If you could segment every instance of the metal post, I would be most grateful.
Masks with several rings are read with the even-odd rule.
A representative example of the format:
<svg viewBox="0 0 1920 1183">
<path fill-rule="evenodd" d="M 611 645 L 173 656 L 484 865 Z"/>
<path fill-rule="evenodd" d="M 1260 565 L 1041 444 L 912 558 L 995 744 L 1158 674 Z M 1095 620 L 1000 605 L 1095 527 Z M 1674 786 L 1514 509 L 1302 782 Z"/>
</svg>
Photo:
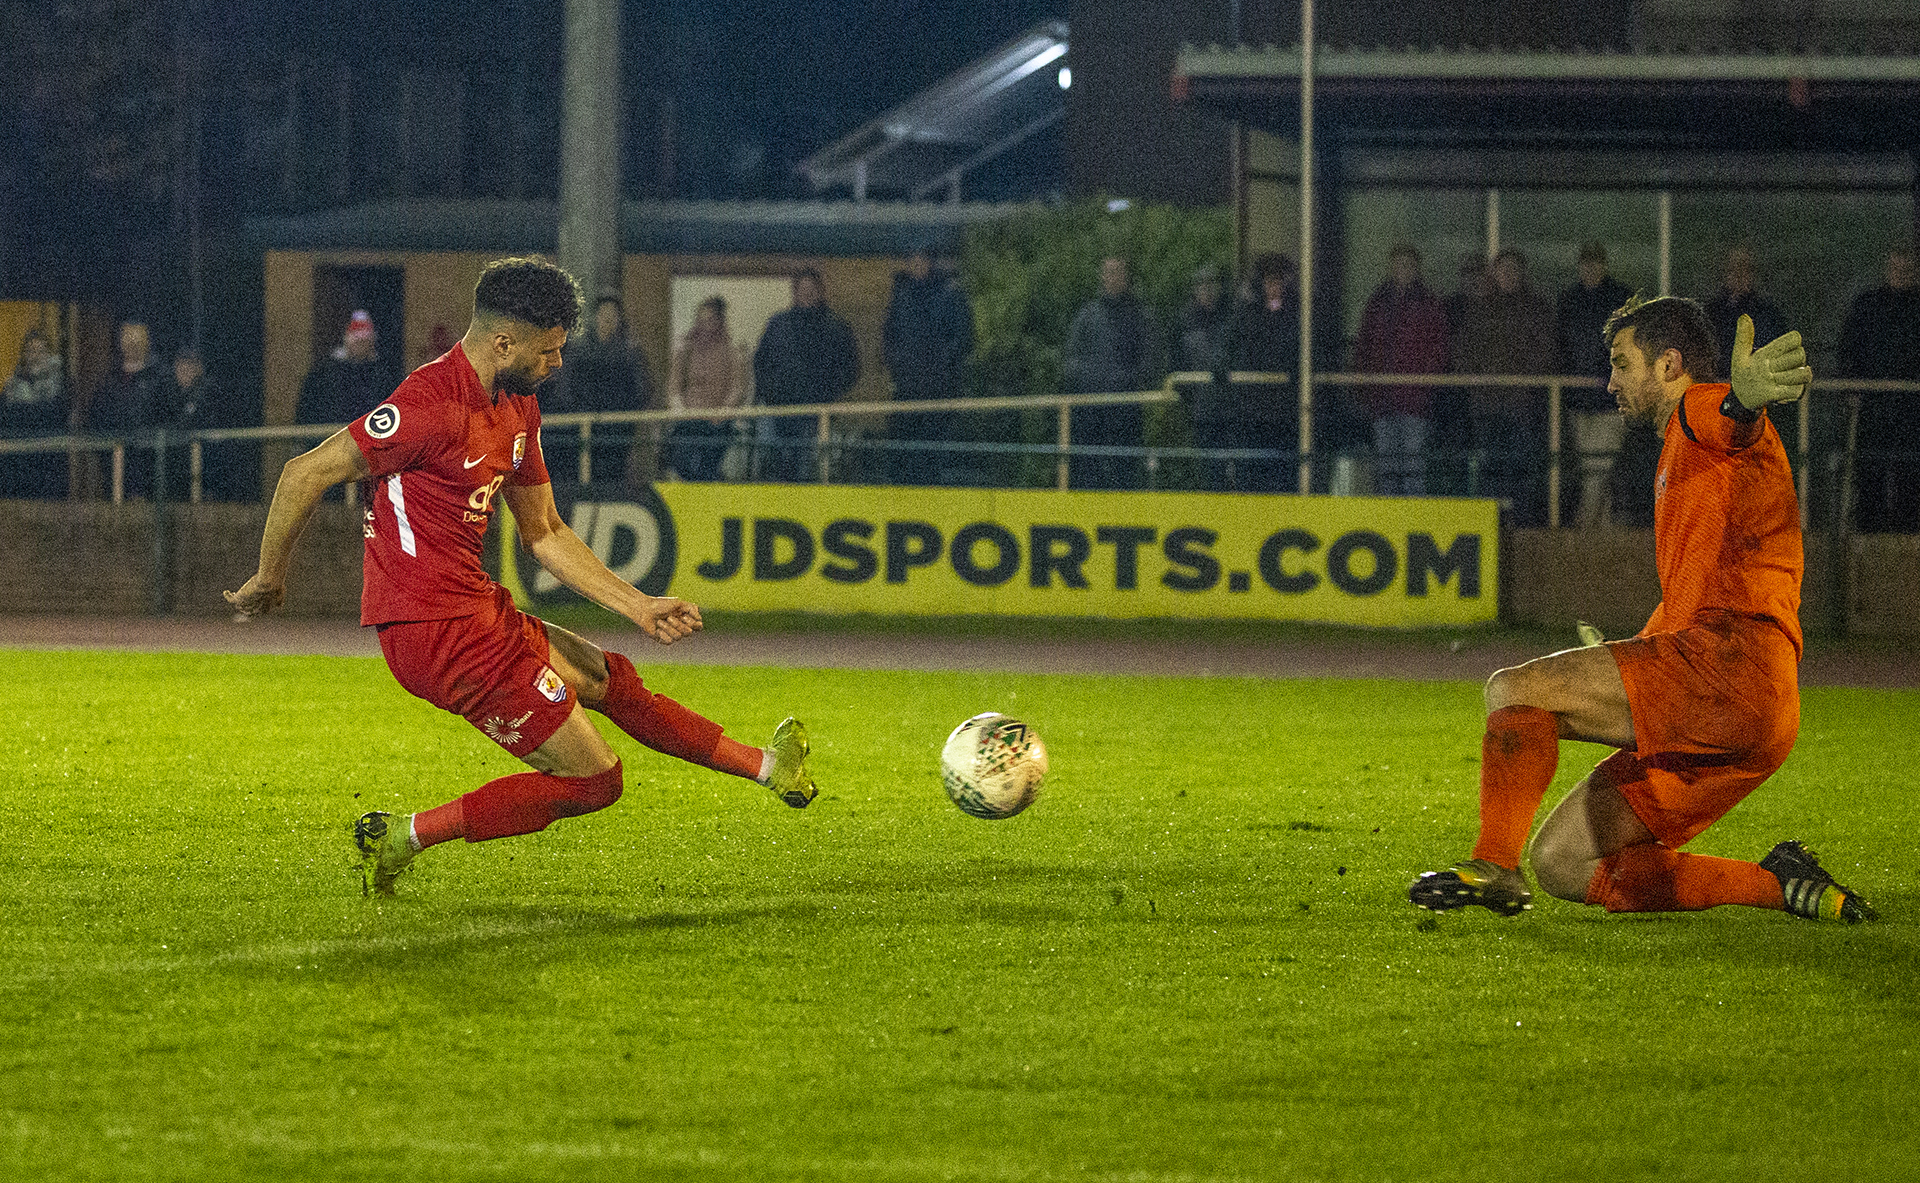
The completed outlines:
<svg viewBox="0 0 1920 1183">
<path fill-rule="evenodd" d="M 171 553 L 172 555 L 170 508 L 167 495 L 167 447 L 166 430 L 155 431 L 153 447 L 152 527 L 153 531 L 148 599 L 149 614 L 156 616 L 165 615 L 170 605 Z"/>
<path fill-rule="evenodd" d="M 564 15 L 558 246 L 560 263 L 577 277 L 591 302 L 607 290 L 619 291 L 622 278 L 622 253 L 619 233 L 621 105 L 621 5 L 615 0 L 566 0 Z"/>
<path fill-rule="evenodd" d="M 577 472 L 579 483 L 584 486 L 592 482 L 591 449 L 592 424 L 588 421 L 582 421 L 578 427 L 579 454 L 577 460 Z"/>
<path fill-rule="evenodd" d="M 113 504 L 118 505 L 124 503 L 125 457 L 125 447 L 123 443 L 115 443 L 111 453 L 111 499 Z"/>
<path fill-rule="evenodd" d="M 1059 491 L 1067 491 L 1069 487 L 1069 459 L 1068 450 L 1071 446 L 1070 405 L 1063 401 L 1058 408 L 1058 422 L 1057 439 L 1059 450 L 1057 461 L 1056 486 Z"/>
<path fill-rule="evenodd" d="M 1501 250 L 1501 198 L 1500 191 L 1496 189 L 1489 189 L 1486 196 L 1486 257 L 1490 262 Z"/>
<path fill-rule="evenodd" d="M 823 411 L 819 414 L 815 440 L 816 446 L 816 459 L 819 483 L 825 484 L 829 482 L 830 474 L 830 462 L 829 445 L 831 440 L 830 427 L 830 412 Z"/>
<path fill-rule="evenodd" d="M 1658 269 L 1659 295 L 1663 297 L 1671 295 L 1672 202 L 1671 192 L 1663 190 L 1658 194 Z"/>
<path fill-rule="evenodd" d="M 1314 229 L 1313 209 L 1314 193 L 1313 150 L 1314 0 L 1302 0 L 1301 21 L 1300 208 L 1300 335 L 1297 374 L 1299 398 L 1299 492 L 1304 495 L 1311 492 L 1312 418 L 1312 365 L 1314 269 L 1313 249 Z"/>
<path fill-rule="evenodd" d="M 1548 493 L 1549 529 L 1559 529 L 1561 522 L 1562 456 L 1561 432 L 1562 422 L 1562 391 L 1560 383 L 1556 381 L 1549 384 L 1548 390 L 1549 404 L 1549 488 Z M 1579 460 L 1584 469 L 1585 459 L 1582 455 Z"/>
<path fill-rule="evenodd" d="M 202 500 L 203 472 L 203 442 L 197 437 L 190 440 L 189 447 L 189 499 L 191 504 L 199 504 Z"/>
<path fill-rule="evenodd" d="M 1798 426 L 1798 453 L 1800 462 L 1798 467 L 1797 494 L 1800 506 L 1801 522 L 1803 533 L 1811 529 L 1809 502 L 1810 483 L 1809 479 L 1811 431 L 1810 426 L 1810 404 L 1811 392 L 1809 388 L 1798 402 L 1797 410 Z"/>
</svg>

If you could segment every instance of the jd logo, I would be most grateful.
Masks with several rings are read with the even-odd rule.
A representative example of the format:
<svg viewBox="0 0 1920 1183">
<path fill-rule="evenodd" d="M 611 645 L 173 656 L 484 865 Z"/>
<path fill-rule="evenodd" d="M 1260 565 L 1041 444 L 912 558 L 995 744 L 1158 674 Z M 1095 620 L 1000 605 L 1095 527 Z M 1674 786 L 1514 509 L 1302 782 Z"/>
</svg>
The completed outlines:
<svg viewBox="0 0 1920 1183">
<path fill-rule="evenodd" d="M 557 508 L 577 536 L 614 574 L 650 595 L 663 595 L 673 579 L 677 556 L 677 539 L 671 513 L 651 486 L 606 485 L 554 486 Z M 549 601 L 573 598 L 574 594 L 537 563 L 528 552 L 516 545 L 514 558 L 527 590 L 538 600 Z"/>
</svg>

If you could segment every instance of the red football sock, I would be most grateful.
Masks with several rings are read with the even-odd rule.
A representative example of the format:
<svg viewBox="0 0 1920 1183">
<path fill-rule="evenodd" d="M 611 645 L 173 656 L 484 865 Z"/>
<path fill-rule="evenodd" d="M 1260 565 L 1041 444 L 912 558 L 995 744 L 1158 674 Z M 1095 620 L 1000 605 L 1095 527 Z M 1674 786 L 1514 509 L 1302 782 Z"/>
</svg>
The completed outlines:
<svg viewBox="0 0 1920 1183">
<path fill-rule="evenodd" d="M 442 805 L 414 814 L 412 820 L 412 836 L 421 849 L 454 839 L 466 837 L 466 826 L 462 798 L 457 798 Z"/>
<path fill-rule="evenodd" d="M 606 716 L 635 740 L 654 750 L 707 768 L 757 780 L 763 759 L 762 749 L 747 746 L 725 736 L 720 725 L 693 712 L 673 700 L 646 690 L 631 661 L 623 654 L 606 650 L 605 657 L 608 670 L 607 688 L 603 701 L 587 705 Z"/>
<path fill-rule="evenodd" d="M 1663 912 L 1703 910 L 1726 903 L 1779 910 L 1785 907 L 1779 879 L 1753 862 L 1682 853 L 1653 842 L 1626 847 L 1602 860 L 1589 885 L 1585 902 L 1604 906 L 1608 912 Z"/>
<path fill-rule="evenodd" d="M 535 771 L 501 777 L 459 798 L 465 822 L 465 840 L 473 842 L 540 831 L 553 821 L 606 808 L 618 800 L 622 792 L 622 768 L 619 761 L 601 773 L 580 777 L 563 777 Z"/>
<path fill-rule="evenodd" d="M 1533 818 L 1556 771 L 1558 754 L 1557 720 L 1552 713 L 1532 706 L 1509 706 L 1490 712 L 1482 745 L 1480 808 L 1481 831 L 1471 856 L 1517 870 Z"/>
</svg>

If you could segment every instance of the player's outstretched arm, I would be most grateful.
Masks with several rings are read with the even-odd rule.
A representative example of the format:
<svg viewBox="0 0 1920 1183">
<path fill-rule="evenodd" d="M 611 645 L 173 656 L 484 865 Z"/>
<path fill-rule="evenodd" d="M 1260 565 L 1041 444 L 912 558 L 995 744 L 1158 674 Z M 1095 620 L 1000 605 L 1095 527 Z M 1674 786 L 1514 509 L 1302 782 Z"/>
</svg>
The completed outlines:
<svg viewBox="0 0 1920 1183">
<path fill-rule="evenodd" d="M 224 599 L 242 614 L 251 617 L 278 608 L 283 600 L 285 581 L 295 543 L 316 506 L 328 488 L 347 480 L 364 478 L 371 473 L 367 461 L 347 430 L 342 428 L 313 449 L 290 460 L 284 468 L 274 494 L 263 535 L 258 569 L 238 591 L 223 591 Z"/>
<path fill-rule="evenodd" d="M 550 484 L 522 486 L 508 484 L 503 491 L 520 537 L 544 568 L 565 585 L 590 600 L 633 621 L 646 634 L 666 645 L 702 629 L 703 625 L 697 605 L 675 598 L 649 596 L 613 573 L 571 529 L 558 513 Z"/>
<path fill-rule="evenodd" d="M 1802 397 L 1813 378 L 1800 333 L 1792 330 L 1755 350 L 1754 345 L 1754 326 L 1750 316 L 1742 315 L 1737 323 L 1729 371 L 1732 394 L 1749 413 L 1774 403 L 1794 401 Z"/>
</svg>

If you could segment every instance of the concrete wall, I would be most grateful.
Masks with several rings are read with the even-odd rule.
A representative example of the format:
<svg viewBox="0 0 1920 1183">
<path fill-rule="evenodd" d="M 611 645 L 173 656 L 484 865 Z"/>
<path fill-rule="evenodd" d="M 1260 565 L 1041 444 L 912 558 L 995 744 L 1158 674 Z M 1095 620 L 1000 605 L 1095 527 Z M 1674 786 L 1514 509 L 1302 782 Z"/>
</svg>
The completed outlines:
<svg viewBox="0 0 1920 1183">
<path fill-rule="evenodd" d="M 13 614 L 140 615 L 150 612 L 153 563 L 154 509 L 146 503 L 0 501 L 0 536 L 7 537 L 12 561 L 0 568 L 0 603 Z M 1501 617 L 1506 623 L 1565 629 L 1584 619 L 1616 638 L 1642 627 L 1658 598 L 1650 531 L 1509 531 L 1502 539 Z M 1803 587 L 1802 621 L 1809 634 L 1830 632 L 1829 607 L 1836 574 L 1843 573 L 1852 605 L 1848 625 L 1850 633 L 1920 639 L 1920 536 L 1873 536 L 1854 538 L 1846 572 L 1836 573 L 1827 559 L 1827 539 L 1817 536 L 1807 539 L 1808 568 Z M 237 587 L 254 569 L 266 510 L 261 505 L 212 504 L 172 506 L 173 551 L 168 592 L 172 612 L 188 616 L 218 616 L 228 611 L 219 592 Z M 294 616 L 357 616 L 359 603 L 362 545 L 359 513 L 336 501 L 319 506 L 297 549 L 285 611 Z"/>
</svg>

